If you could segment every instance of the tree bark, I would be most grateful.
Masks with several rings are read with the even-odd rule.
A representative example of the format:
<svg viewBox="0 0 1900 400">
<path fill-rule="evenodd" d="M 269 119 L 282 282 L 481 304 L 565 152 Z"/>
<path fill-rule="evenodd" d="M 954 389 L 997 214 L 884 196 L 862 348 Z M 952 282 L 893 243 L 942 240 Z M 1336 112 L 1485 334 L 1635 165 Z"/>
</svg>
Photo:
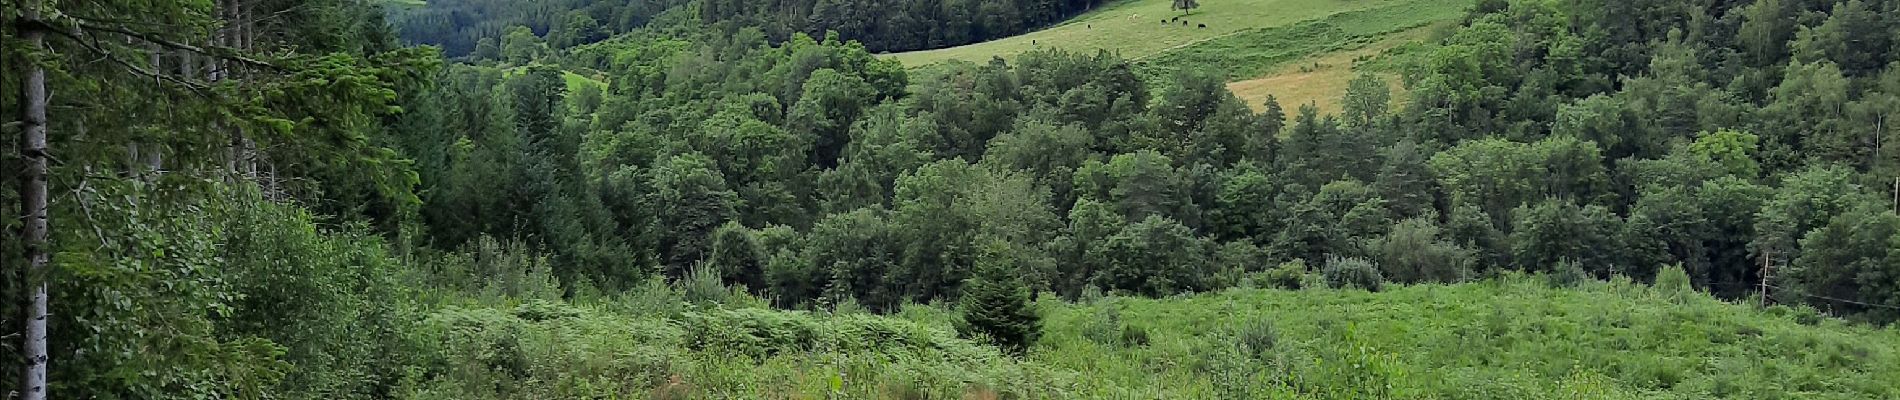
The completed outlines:
<svg viewBox="0 0 1900 400">
<path fill-rule="evenodd" d="M 47 340 L 48 296 L 47 284 L 48 188 L 47 90 L 44 67 L 31 60 L 25 62 L 21 88 L 21 121 L 23 128 L 19 150 L 25 163 L 20 188 L 23 248 L 28 265 L 23 274 L 27 295 L 23 316 L 25 324 L 22 351 L 24 359 L 20 400 L 44 400 L 47 396 L 48 345 Z M 44 34 L 39 19 L 38 0 L 27 0 L 23 6 L 22 23 L 16 25 L 29 50 L 35 52 L 44 51 Z"/>
</svg>

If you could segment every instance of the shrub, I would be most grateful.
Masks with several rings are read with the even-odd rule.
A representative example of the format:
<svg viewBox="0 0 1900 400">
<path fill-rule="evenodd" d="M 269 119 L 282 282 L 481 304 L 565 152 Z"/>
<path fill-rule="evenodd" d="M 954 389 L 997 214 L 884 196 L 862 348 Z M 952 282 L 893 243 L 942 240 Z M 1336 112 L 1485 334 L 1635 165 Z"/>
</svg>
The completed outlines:
<svg viewBox="0 0 1900 400">
<path fill-rule="evenodd" d="M 440 345 L 442 355 L 455 357 L 440 360 L 438 365 L 446 371 L 436 371 L 471 381 L 519 379 L 529 376 L 530 362 L 520 343 L 525 328 L 518 319 L 498 310 L 486 309 L 461 309 L 451 308 L 433 313 L 424 323 L 424 334 L 429 336 L 429 341 Z"/>
<path fill-rule="evenodd" d="M 974 336 L 978 334 L 990 338 L 994 343 L 1008 352 L 1022 354 L 1040 338 L 1042 326 L 1041 318 L 1030 299 L 1029 290 L 1014 270 L 998 263 L 983 263 L 974 277 L 966 281 L 962 290 L 961 309 L 964 333 Z"/>
<path fill-rule="evenodd" d="M 1824 320 L 1823 316 L 1819 310 L 1806 304 L 1795 304 L 1791 307 L 1788 307 L 1786 314 L 1792 315 L 1795 322 L 1801 325 L 1812 326 L 1818 325 Z M 1779 305 L 1775 307 L 1783 307 Z"/>
<path fill-rule="evenodd" d="M 679 287 L 679 291 L 684 300 L 691 303 L 705 305 L 726 303 L 730 292 L 722 282 L 720 273 L 717 268 L 708 263 L 701 262 L 691 269 L 687 275 L 677 283 Z"/>
<path fill-rule="evenodd" d="M 1376 292 L 1381 289 L 1383 280 L 1377 267 L 1371 262 L 1361 258 L 1329 256 L 1326 266 L 1321 270 L 1328 287 L 1343 288 L 1352 287 Z"/>
<path fill-rule="evenodd" d="M 537 299 L 528 301 L 515 307 L 514 315 L 524 320 L 539 322 L 561 319 L 578 317 L 581 313 L 571 306 L 561 303 Z"/>
<path fill-rule="evenodd" d="M 1148 345 L 1151 341 L 1148 329 L 1144 327 L 1133 325 L 1123 325 L 1120 337 L 1120 343 L 1126 347 L 1136 347 Z"/>
<path fill-rule="evenodd" d="M 1553 268 L 1551 273 L 1547 276 L 1549 285 L 1556 288 L 1565 288 L 1574 287 L 1589 279 L 1588 273 L 1584 269 L 1581 264 L 1573 260 L 1566 259 L 1559 262 Z"/>
<path fill-rule="evenodd" d="M 1078 298 L 1080 303 L 1087 304 L 1095 304 L 1107 297 L 1101 287 L 1096 285 L 1086 285 Z"/>
<path fill-rule="evenodd" d="M 649 277 L 628 290 L 614 296 L 615 301 L 611 303 L 611 309 L 624 314 L 666 317 L 674 317 L 685 311 L 683 301 L 672 287 L 668 285 L 664 277 L 657 274 Z"/>
<path fill-rule="evenodd" d="M 682 327 L 686 328 L 686 336 L 689 349 L 696 351 L 714 351 L 762 358 L 786 352 L 806 351 L 815 347 L 820 336 L 820 327 L 808 314 L 756 309 L 732 309 L 700 313 L 689 312 L 682 315 Z"/>
<path fill-rule="evenodd" d="M 1690 295 L 1694 293 L 1688 274 L 1681 264 L 1677 264 L 1663 267 L 1658 273 L 1653 284 L 1658 293 L 1671 300 L 1680 302 Z"/>
<path fill-rule="evenodd" d="M 1208 283 L 1208 288 L 1212 289 L 1242 286 L 1248 272 L 1261 270 L 1267 262 L 1268 254 L 1262 249 L 1244 241 L 1234 241 L 1223 244 L 1216 249 L 1215 260 L 1217 266 L 1215 276 Z"/>
<path fill-rule="evenodd" d="M 1309 269 L 1303 260 L 1297 259 L 1282 264 L 1266 272 L 1262 283 L 1267 287 L 1295 290 L 1302 289 L 1302 282 Z"/>
<path fill-rule="evenodd" d="M 1299 285 L 1300 288 L 1324 288 L 1329 287 L 1328 282 L 1323 274 L 1317 271 L 1311 271 L 1300 276 Z"/>
<path fill-rule="evenodd" d="M 1118 343 L 1123 325 L 1117 308 L 1111 305 L 1102 308 L 1095 312 L 1091 318 L 1084 324 L 1081 330 L 1084 337 L 1100 344 L 1111 344 Z"/>
<path fill-rule="evenodd" d="M 1243 323 L 1238 329 L 1235 335 L 1236 347 L 1241 353 L 1258 361 L 1265 361 L 1278 344 L 1278 334 L 1269 321 L 1262 319 L 1252 319 Z"/>
<path fill-rule="evenodd" d="M 1442 282 L 1451 283 L 1465 280 L 1470 274 L 1472 253 L 1449 241 L 1440 238 L 1440 230 L 1431 219 L 1422 217 L 1405 220 L 1394 225 L 1386 236 L 1368 242 L 1367 247 L 1382 269 L 1383 276 L 1395 282 L 1409 283 L 1430 282 Z"/>
</svg>

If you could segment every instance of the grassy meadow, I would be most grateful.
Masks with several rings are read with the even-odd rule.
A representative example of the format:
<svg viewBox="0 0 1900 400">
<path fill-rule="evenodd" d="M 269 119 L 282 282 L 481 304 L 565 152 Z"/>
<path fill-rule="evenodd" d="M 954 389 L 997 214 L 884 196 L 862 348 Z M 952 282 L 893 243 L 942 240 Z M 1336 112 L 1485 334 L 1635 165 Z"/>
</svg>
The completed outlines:
<svg viewBox="0 0 1900 400">
<path fill-rule="evenodd" d="M 1207 68 L 1228 74 L 1230 91 L 1258 110 L 1271 94 L 1286 108 L 1290 119 L 1300 104 L 1314 104 L 1322 114 L 1339 112 L 1339 97 L 1349 81 L 1361 73 L 1372 72 L 1391 82 L 1395 95 L 1404 89 L 1392 71 L 1365 71 L 1358 65 L 1382 57 L 1387 49 L 1424 41 L 1452 25 L 1470 3 L 1464 0 L 1247 0 L 1204 3 L 1185 18 L 1197 25 L 1160 24 L 1161 19 L 1183 15 L 1169 10 L 1169 0 L 1133 0 L 1108 5 L 1048 29 L 994 41 L 943 49 L 885 55 L 915 67 L 952 59 L 979 62 L 995 57 L 1008 58 L 1033 48 L 1055 47 L 1073 51 L 1109 50 L 1134 60 L 1144 75 L 1161 76 L 1186 68 Z"/>
<path fill-rule="evenodd" d="M 1325 289 L 1288 290 L 1243 288 L 1163 299 L 1097 296 L 1071 302 L 1045 297 L 1037 306 L 1046 317 L 1043 338 L 1021 358 L 955 335 L 954 312 L 942 306 L 913 305 L 892 316 L 872 316 L 845 304 L 837 313 L 767 310 L 763 301 L 708 285 L 668 286 L 658 283 L 616 298 L 573 306 L 545 301 L 448 307 L 429 318 L 429 341 L 443 343 L 454 354 L 478 354 L 475 364 L 413 387 L 415 397 L 449 399 L 495 391 L 522 398 L 991 399 L 1147 399 L 1170 398 L 1351 399 L 1386 398 L 1427 399 L 1879 399 L 1900 397 L 1900 332 L 1847 324 L 1809 309 L 1725 303 L 1685 288 L 1657 288 L 1623 279 L 1558 289 L 1542 277 L 1515 274 L 1480 282 L 1451 285 L 1390 286 L 1383 292 Z M 521 384 L 498 389 L 491 379 L 510 379 Z"/>
<path fill-rule="evenodd" d="M 1202 42 L 1259 28 L 1285 26 L 1338 13 L 1412 3 L 1442 4 L 1455 9 L 1463 9 L 1469 1 L 1427 0 L 1231 0 L 1202 2 L 1201 7 L 1186 13 L 1171 10 L 1171 0 L 1128 0 L 1107 5 L 1046 29 L 1012 37 L 951 48 L 899 53 L 886 55 L 913 67 L 949 60 L 980 62 L 999 56 L 1007 58 L 1034 48 L 1053 47 L 1079 52 L 1111 51 L 1132 59 L 1146 57 Z M 1178 16 L 1190 23 L 1160 22 Z"/>
<path fill-rule="evenodd" d="M 1289 120 L 1298 114 L 1294 111 L 1302 104 L 1314 104 L 1321 115 L 1341 113 L 1343 96 L 1351 80 L 1363 73 L 1370 73 L 1385 79 L 1392 91 L 1394 107 L 1403 107 L 1408 97 L 1403 95 L 1406 88 L 1400 84 L 1400 74 L 1388 69 L 1368 68 L 1368 61 L 1386 61 L 1393 56 L 1387 52 L 1407 44 L 1418 44 L 1451 23 L 1448 21 L 1380 36 L 1378 40 L 1358 48 L 1328 52 L 1277 64 L 1264 73 L 1250 76 L 1244 75 L 1226 85 L 1229 90 L 1257 111 L 1263 109 L 1268 96 L 1272 96 L 1286 109 Z"/>
</svg>

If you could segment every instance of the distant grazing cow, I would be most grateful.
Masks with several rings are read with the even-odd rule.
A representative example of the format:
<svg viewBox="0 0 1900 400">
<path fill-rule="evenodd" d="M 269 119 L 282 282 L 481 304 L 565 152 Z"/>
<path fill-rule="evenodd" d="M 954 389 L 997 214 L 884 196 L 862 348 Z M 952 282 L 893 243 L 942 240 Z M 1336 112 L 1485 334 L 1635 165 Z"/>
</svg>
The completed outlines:
<svg viewBox="0 0 1900 400">
<path fill-rule="evenodd" d="M 1198 28 L 1205 28 L 1208 27 L 1204 24 L 1198 24 Z"/>
<path fill-rule="evenodd" d="M 1184 20 L 1181 21 L 1181 22 L 1183 26 L 1187 26 L 1189 23 L 1188 21 Z"/>
</svg>

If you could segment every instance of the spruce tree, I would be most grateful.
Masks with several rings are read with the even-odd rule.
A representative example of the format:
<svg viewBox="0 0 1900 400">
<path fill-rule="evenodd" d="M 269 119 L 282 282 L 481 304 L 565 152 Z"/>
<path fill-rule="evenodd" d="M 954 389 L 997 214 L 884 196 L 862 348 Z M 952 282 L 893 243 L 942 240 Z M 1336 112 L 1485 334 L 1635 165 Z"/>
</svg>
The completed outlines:
<svg viewBox="0 0 1900 400">
<path fill-rule="evenodd" d="M 1006 257 L 983 257 L 984 261 L 978 263 L 975 275 L 966 281 L 962 287 L 961 310 L 965 334 L 981 333 L 989 337 L 997 346 L 1012 354 L 1022 354 L 1039 338 L 1041 331 L 1041 317 L 1034 308 L 1028 287 L 1020 278 L 1016 268 L 1011 268 L 1013 264 L 997 259 Z"/>
</svg>

